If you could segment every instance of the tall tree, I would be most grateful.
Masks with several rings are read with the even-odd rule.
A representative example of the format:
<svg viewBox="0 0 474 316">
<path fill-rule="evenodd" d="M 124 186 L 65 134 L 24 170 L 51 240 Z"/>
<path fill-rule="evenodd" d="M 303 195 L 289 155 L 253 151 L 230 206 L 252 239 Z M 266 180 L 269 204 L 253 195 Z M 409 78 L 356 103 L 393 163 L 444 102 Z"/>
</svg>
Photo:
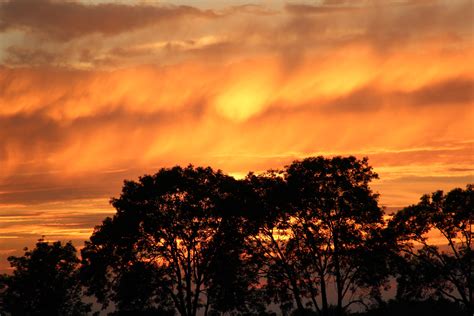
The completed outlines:
<svg viewBox="0 0 474 316">
<path fill-rule="evenodd" d="M 135 299 L 128 292 L 127 287 L 120 287 L 130 270 L 137 266 L 147 273 L 140 284 L 134 285 L 143 289 L 140 296 L 142 309 L 176 310 L 180 315 L 193 316 L 202 308 L 207 313 L 213 310 L 225 311 L 250 308 L 246 301 L 256 286 L 258 279 L 252 279 L 250 269 L 245 270 L 244 237 L 245 232 L 240 205 L 244 198 L 237 197 L 241 186 L 238 181 L 210 168 L 195 168 L 190 166 L 186 168 L 161 169 L 156 175 L 141 177 L 138 182 L 126 181 L 120 197 L 111 201 L 117 212 L 113 218 L 106 219 L 101 226 L 97 227 L 83 251 L 83 275 L 90 294 L 95 294 L 105 307 L 110 299 L 124 310 L 137 310 L 137 304 L 132 304 Z M 225 279 L 226 274 L 235 276 L 233 280 Z M 228 286 L 223 287 L 222 282 L 228 282 Z M 216 269 L 225 267 L 221 273 Z"/>
<path fill-rule="evenodd" d="M 384 274 L 373 274 L 371 278 L 363 277 L 370 273 L 368 266 L 382 271 L 385 265 L 383 254 L 383 241 L 379 236 L 384 225 L 383 214 L 377 203 L 378 195 L 372 192 L 368 184 L 378 177 L 369 165 L 367 158 L 359 160 L 354 157 L 335 157 L 330 159 L 315 157 L 295 162 L 286 169 L 285 177 L 288 182 L 292 211 L 296 216 L 297 236 L 303 240 L 312 261 L 312 266 L 318 277 L 320 284 L 323 314 L 327 314 L 327 284 L 329 279 L 334 282 L 336 290 L 336 313 L 341 315 L 348 306 L 355 303 L 365 303 L 358 297 L 354 299 L 353 294 L 360 293 L 365 286 L 379 284 L 385 279 Z"/>
<path fill-rule="evenodd" d="M 13 269 L 13 274 L 0 276 L 3 289 L 0 294 L 4 312 L 13 315 L 85 315 L 91 310 L 91 306 L 82 302 L 82 292 L 78 276 L 78 265 L 80 261 L 77 257 L 75 247 L 69 242 L 64 245 L 60 242 L 49 243 L 40 239 L 33 250 L 25 249 L 24 255 L 19 257 L 11 256 L 8 260 Z"/>
<path fill-rule="evenodd" d="M 342 315 L 345 309 L 355 303 L 366 304 L 363 300 L 355 295 L 365 289 L 370 290 L 373 295 L 378 293 L 373 291 L 386 283 L 388 273 L 385 255 L 386 246 L 382 234 L 384 224 L 382 211 L 379 207 L 377 201 L 378 196 L 370 190 L 369 183 L 377 177 L 369 165 L 366 158 L 359 160 L 354 157 L 335 157 L 330 159 L 322 157 L 313 157 L 292 163 L 281 172 L 271 172 L 259 177 L 253 175 L 250 179 L 261 193 L 268 209 L 269 218 L 261 227 L 259 234 L 255 239 L 264 252 L 267 262 L 272 263 L 268 267 L 269 282 L 283 282 L 282 291 L 279 295 L 295 302 L 298 309 L 303 309 L 307 306 L 311 306 L 322 315 L 328 315 L 330 302 L 328 298 L 329 286 L 334 283 L 336 290 L 336 313 Z"/>
<path fill-rule="evenodd" d="M 424 195 L 418 204 L 407 207 L 395 214 L 389 224 L 389 228 L 396 237 L 400 246 L 401 262 L 398 266 L 398 291 L 397 296 L 401 299 L 420 299 L 436 297 L 443 297 L 462 304 L 470 316 L 474 313 L 474 267 L 473 244 L 474 204 L 474 185 L 467 185 L 466 189 L 454 189 L 446 194 L 442 191 L 435 192 L 430 195 Z"/>
</svg>

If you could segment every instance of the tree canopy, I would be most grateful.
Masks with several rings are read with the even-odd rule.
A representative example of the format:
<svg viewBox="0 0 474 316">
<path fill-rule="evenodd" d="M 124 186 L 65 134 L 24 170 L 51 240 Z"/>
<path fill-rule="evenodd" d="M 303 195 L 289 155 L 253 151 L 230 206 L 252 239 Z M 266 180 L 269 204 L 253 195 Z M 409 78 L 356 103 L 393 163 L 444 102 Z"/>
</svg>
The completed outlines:
<svg viewBox="0 0 474 316">
<path fill-rule="evenodd" d="M 75 247 L 69 242 L 64 245 L 60 242 L 50 243 L 40 239 L 33 250 L 25 249 L 24 255 L 19 257 L 12 256 L 7 258 L 14 270 L 13 275 L 3 275 L 0 280 L 3 290 L 0 301 L 3 311 L 12 315 L 85 315 L 91 310 L 91 306 L 82 302 L 82 291 L 78 276 L 78 266 L 80 261 L 77 257 Z"/>
<path fill-rule="evenodd" d="M 311 307 L 322 315 L 329 315 L 328 284 L 334 284 L 336 288 L 336 313 L 340 315 L 353 303 L 366 304 L 361 297 L 365 289 L 371 289 L 370 293 L 365 293 L 364 297 L 373 298 L 376 291 L 371 291 L 385 283 L 388 276 L 387 266 L 383 254 L 387 245 L 380 235 L 384 225 L 382 209 L 378 205 L 378 196 L 369 189 L 370 180 L 378 178 L 365 159 L 359 160 L 354 157 L 336 157 L 331 159 L 316 157 L 294 162 L 280 172 L 271 172 L 259 176 L 251 175 L 249 179 L 266 203 L 267 220 L 260 227 L 260 231 L 254 237 L 256 248 L 260 250 L 267 269 L 266 276 L 275 299 L 292 308 L 294 303 L 299 310 Z M 353 297 L 357 291 L 360 297 Z"/>
<path fill-rule="evenodd" d="M 446 193 L 439 191 L 423 196 L 419 203 L 402 209 L 389 218 L 378 202 L 379 195 L 370 188 L 371 182 L 378 178 L 366 158 L 349 157 L 312 157 L 295 161 L 283 168 L 257 174 L 251 173 L 239 180 L 209 167 L 182 167 L 162 168 L 155 174 L 142 176 L 136 181 L 125 180 L 120 196 L 110 201 L 117 212 L 97 226 L 81 251 L 80 260 L 72 243 L 39 241 L 33 250 L 26 249 L 23 256 L 9 258 L 14 273 L 0 277 L 0 310 L 15 315 L 82 315 L 91 312 L 91 305 L 83 302 L 85 295 L 94 297 L 104 310 L 108 307 L 111 315 L 180 315 L 184 316 L 209 315 L 295 315 L 342 316 L 357 312 L 361 315 L 384 315 L 407 314 L 409 310 L 441 311 L 450 310 L 452 314 L 473 315 L 474 263 L 472 237 L 472 225 L 474 220 L 473 185 Z M 396 285 L 396 295 L 386 302 L 386 290 Z"/>
<path fill-rule="evenodd" d="M 94 232 L 82 252 L 83 262 L 83 276 L 90 294 L 95 294 L 105 307 L 109 300 L 116 302 L 121 310 L 152 309 L 163 310 L 176 310 L 182 315 L 195 315 L 202 307 L 207 313 L 213 310 L 219 311 L 256 309 L 254 290 L 259 283 L 251 263 L 247 265 L 244 238 L 246 231 L 240 206 L 245 207 L 243 200 L 239 198 L 240 183 L 234 179 L 210 168 L 195 168 L 191 166 L 184 168 L 161 169 L 156 175 L 141 177 L 138 182 L 126 181 L 120 197 L 112 200 L 112 205 L 118 210 L 114 218 L 107 218 Z M 140 288 L 132 292 L 128 286 L 123 287 L 122 283 L 134 276 L 136 269 L 147 274 L 140 284 L 136 282 L 133 286 Z M 245 303 L 250 299 L 251 305 Z"/>
<path fill-rule="evenodd" d="M 396 236 L 402 257 L 402 261 L 398 266 L 398 289 L 397 296 L 406 299 L 420 299 L 434 297 L 440 297 L 458 302 L 464 305 L 472 315 L 474 311 L 474 267 L 473 244 L 474 204 L 474 196 L 473 185 L 467 185 L 466 189 L 454 189 L 446 194 L 442 191 L 437 191 L 429 195 L 424 195 L 418 204 L 409 206 L 396 213 L 389 224 L 389 228 Z"/>
</svg>

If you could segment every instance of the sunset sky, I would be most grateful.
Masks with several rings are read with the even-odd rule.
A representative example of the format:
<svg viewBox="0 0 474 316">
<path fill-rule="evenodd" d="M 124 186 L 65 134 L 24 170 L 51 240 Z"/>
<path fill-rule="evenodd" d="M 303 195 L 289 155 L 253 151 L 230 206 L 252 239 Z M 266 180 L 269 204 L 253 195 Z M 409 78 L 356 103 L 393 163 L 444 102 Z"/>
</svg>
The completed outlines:
<svg viewBox="0 0 474 316">
<path fill-rule="evenodd" d="M 71 2 L 27 0 L 0 2 L 0 273 L 6 269 L 6 258 L 43 235 L 48 239 L 72 240 L 79 247 L 105 216 L 114 213 L 107 200 L 119 194 L 123 179 L 137 179 L 140 175 L 178 164 L 210 165 L 240 178 L 249 172 L 281 167 L 295 159 L 317 155 L 365 155 L 381 178 L 371 186 L 381 194 L 380 203 L 392 210 L 417 202 L 421 194 L 440 189 L 447 190 L 474 182 L 474 73 L 473 2 L 452 0 L 342 1 L 190 1 L 83 1 Z"/>
</svg>

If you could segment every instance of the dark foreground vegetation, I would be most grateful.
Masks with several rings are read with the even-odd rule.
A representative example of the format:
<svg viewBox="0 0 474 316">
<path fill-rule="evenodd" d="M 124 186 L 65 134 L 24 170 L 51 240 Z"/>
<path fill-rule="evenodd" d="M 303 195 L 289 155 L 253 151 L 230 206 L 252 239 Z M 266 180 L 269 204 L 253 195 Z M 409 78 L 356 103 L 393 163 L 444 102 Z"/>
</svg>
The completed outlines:
<svg viewBox="0 0 474 316">
<path fill-rule="evenodd" d="M 472 225 L 474 220 L 473 185 L 467 185 L 466 189 L 455 189 L 446 194 L 440 191 L 422 197 L 419 203 L 403 209 L 388 218 L 378 204 L 378 195 L 369 188 L 370 182 L 378 177 L 365 159 L 359 160 L 353 157 L 316 157 L 294 162 L 282 170 L 274 170 L 258 175 L 251 173 L 241 181 L 210 168 L 176 167 L 141 177 L 138 181 L 125 181 L 120 197 L 110 200 L 117 212 L 96 228 L 78 258 L 75 248 L 69 243 L 39 241 L 33 250 L 26 250 L 23 257 L 9 257 L 14 274 L 2 276 L 0 282 L 0 305 L 5 313 L 13 315 L 83 315 L 91 312 L 91 304 L 84 303 L 83 297 L 92 296 L 104 309 L 111 305 L 114 315 L 328 315 L 473 315 L 474 264 L 472 238 Z M 434 243 L 426 234 L 435 231 L 443 238 L 443 245 Z M 388 302 L 383 295 L 391 285 L 394 294 Z"/>
</svg>

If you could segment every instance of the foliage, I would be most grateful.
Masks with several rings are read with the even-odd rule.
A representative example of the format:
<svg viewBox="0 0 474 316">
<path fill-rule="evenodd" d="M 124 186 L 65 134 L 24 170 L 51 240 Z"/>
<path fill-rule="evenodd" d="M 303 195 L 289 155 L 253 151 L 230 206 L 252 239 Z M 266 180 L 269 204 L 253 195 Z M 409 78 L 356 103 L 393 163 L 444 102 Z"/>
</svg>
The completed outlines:
<svg viewBox="0 0 474 316">
<path fill-rule="evenodd" d="M 411 300 L 407 301 L 399 300 L 392 300 L 378 307 L 363 313 L 354 313 L 353 316 L 400 316 L 398 315 L 411 316 L 427 315 L 434 316 L 446 316 L 444 315 L 457 316 L 466 315 L 465 312 L 459 304 L 443 299 L 436 300 L 432 299 L 428 299 L 426 300 Z"/>
<path fill-rule="evenodd" d="M 465 190 L 455 189 L 446 194 L 441 191 L 434 192 L 431 196 L 427 195 L 423 196 L 418 204 L 410 206 L 398 212 L 390 222 L 389 229 L 396 236 L 402 257 L 398 265 L 398 288 L 397 297 L 406 300 L 419 300 L 427 298 L 446 298 L 462 304 L 472 315 L 474 311 L 474 264 L 472 232 L 472 228 L 474 221 L 474 198 L 473 185 L 468 185 Z M 436 233 L 439 238 L 432 238 Z"/>
<path fill-rule="evenodd" d="M 322 157 L 316 157 L 293 162 L 282 171 L 271 171 L 259 176 L 251 174 L 248 180 L 252 183 L 264 202 L 262 206 L 266 211 L 267 217 L 260 227 L 258 234 L 254 236 L 255 247 L 261 249 L 261 256 L 267 264 L 265 272 L 270 296 L 281 304 L 284 309 L 292 308 L 294 302 L 300 311 L 310 306 L 323 315 L 329 315 L 328 287 L 331 282 L 335 282 L 337 293 L 337 314 L 341 315 L 346 308 L 354 303 L 367 304 L 359 297 L 352 297 L 356 292 L 361 294 L 363 288 L 370 289 L 365 295 L 380 298 L 377 289 L 385 285 L 389 274 L 385 255 L 389 243 L 381 236 L 384 224 L 382 210 L 378 207 L 377 200 L 378 196 L 371 191 L 368 184 L 378 176 L 373 172 L 366 159 L 358 160 L 354 157 L 336 157 L 329 159 Z"/>
<path fill-rule="evenodd" d="M 234 179 L 210 168 L 194 168 L 190 166 L 186 168 L 161 169 L 156 175 L 141 177 L 138 182 L 126 181 L 120 197 L 112 200 L 112 205 L 118 210 L 114 218 L 108 218 L 97 228 L 82 252 L 83 260 L 83 276 L 90 294 L 95 294 L 105 307 L 109 300 L 116 302 L 120 310 L 136 310 L 143 308 L 175 309 L 182 315 L 194 315 L 203 307 L 207 313 L 213 310 L 221 311 L 244 310 L 252 309 L 255 300 L 252 292 L 258 282 L 252 271 L 251 265 L 245 264 L 244 226 L 239 224 L 244 220 L 239 214 L 242 199 L 237 196 L 240 188 L 239 183 Z M 141 293 L 135 297 L 129 296 L 130 288 L 122 285 L 139 266 L 142 276 L 133 294 Z M 244 303 L 249 299 L 253 305 Z"/>
<path fill-rule="evenodd" d="M 245 179 L 238 180 L 210 168 L 181 167 L 163 168 L 153 175 L 145 175 L 137 181 L 125 181 L 120 197 L 110 200 L 117 212 L 97 226 L 81 252 L 82 262 L 77 258 L 75 248 L 69 243 L 39 241 L 31 252 L 26 249 L 24 256 L 9 258 L 14 274 L 0 276 L 0 311 L 16 315 L 83 315 L 91 310 L 91 306 L 82 302 L 82 286 L 86 287 L 86 294 L 95 297 L 104 309 L 113 302 L 112 315 L 230 315 L 234 316 L 275 315 L 266 308 L 278 306 L 282 315 L 301 315 L 342 316 L 366 309 L 361 315 L 388 315 L 449 312 L 454 315 L 461 313 L 472 315 L 474 286 L 472 226 L 474 220 L 473 185 L 445 193 L 439 191 L 422 197 L 419 203 L 402 209 L 386 223 L 376 195 L 368 185 L 378 177 L 369 165 L 367 158 L 359 159 L 352 157 L 313 157 L 295 161 L 281 170 L 272 170 L 259 174 L 250 173 Z M 390 278 L 397 280 L 396 299 L 385 303 L 381 294 L 388 288 Z"/>
<path fill-rule="evenodd" d="M 81 301 L 82 295 L 81 287 L 78 281 L 78 269 L 79 260 L 76 255 L 76 251 L 70 241 L 64 245 L 59 242 L 48 243 L 40 238 L 33 250 L 25 249 L 24 255 L 20 257 L 10 256 L 8 260 L 14 270 L 12 275 L 2 275 L 3 290 L 1 294 L 4 312 L 14 315 L 84 315 L 90 311 L 90 304 L 86 304 Z"/>
</svg>

